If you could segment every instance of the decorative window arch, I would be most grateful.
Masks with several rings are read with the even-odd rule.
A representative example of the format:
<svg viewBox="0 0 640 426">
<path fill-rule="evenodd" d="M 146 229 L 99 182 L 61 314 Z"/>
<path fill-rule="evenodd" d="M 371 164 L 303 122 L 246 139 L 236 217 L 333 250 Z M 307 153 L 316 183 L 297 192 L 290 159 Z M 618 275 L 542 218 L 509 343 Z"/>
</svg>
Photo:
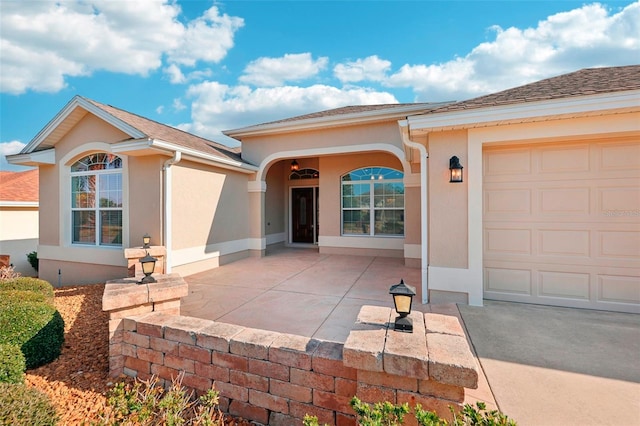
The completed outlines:
<svg viewBox="0 0 640 426">
<path fill-rule="evenodd" d="M 394 169 L 383 167 L 367 167 L 352 171 L 342 176 L 341 183 L 342 235 L 385 236 L 404 236 L 404 193 L 403 172 Z"/>
<path fill-rule="evenodd" d="M 97 152 L 81 158 L 71 165 L 71 221 L 72 235 L 71 242 L 75 244 L 95 246 L 122 246 L 123 193 L 122 176 L 122 158 L 109 153 Z"/>
<path fill-rule="evenodd" d="M 316 179 L 319 178 L 319 171 L 315 169 L 310 168 L 306 168 L 300 170 L 292 171 L 289 177 L 289 180 L 312 179 Z"/>
</svg>

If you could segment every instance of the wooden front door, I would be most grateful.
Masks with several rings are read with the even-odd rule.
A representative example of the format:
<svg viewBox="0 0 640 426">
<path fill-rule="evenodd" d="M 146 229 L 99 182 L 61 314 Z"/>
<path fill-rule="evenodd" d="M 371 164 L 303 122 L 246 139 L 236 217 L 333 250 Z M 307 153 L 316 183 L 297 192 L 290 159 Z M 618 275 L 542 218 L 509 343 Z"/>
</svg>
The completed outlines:
<svg viewBox="0 0 640 426">
<path fill-rule="evenodd" d="M 292 188 L 291 193 L 292 200 L 291 207 L 292 224 L 291 239 L 292 243 L 307 243 L 312 244 L 317 242 L 317 234 L 318 230 L 317 221 L 317 204 L 318 188 L 314 187 L 301 187 L 299 188 Z"/>
</svg>

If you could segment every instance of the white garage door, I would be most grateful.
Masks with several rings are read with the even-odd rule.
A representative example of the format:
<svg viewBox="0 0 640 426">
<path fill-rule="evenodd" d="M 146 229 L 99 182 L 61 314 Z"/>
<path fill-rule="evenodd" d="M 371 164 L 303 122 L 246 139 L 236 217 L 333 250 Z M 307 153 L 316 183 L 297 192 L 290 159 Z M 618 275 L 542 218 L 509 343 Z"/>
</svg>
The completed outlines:
<svg viewBox="0 0 640 426">
<path fill-rule="evenodd" d="M 485 148 L 483 155 L 484 190 L 483 196 L 484 298 L 491 299 L 630 312 L 640 312 L 640 140 L 632 139 L 492 147 Z"/>
</svg>

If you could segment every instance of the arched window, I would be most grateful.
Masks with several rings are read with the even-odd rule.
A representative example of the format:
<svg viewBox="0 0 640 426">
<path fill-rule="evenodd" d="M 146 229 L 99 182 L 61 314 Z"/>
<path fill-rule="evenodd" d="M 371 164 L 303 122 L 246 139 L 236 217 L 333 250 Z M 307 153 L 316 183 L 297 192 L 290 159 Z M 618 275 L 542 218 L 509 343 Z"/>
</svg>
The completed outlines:
<svg viewBox="0 0 640 426">
<path fill-rule="evenodd" d="M 368 167 L 352 171 L 342 176 L 342 235 L 396 236 L 404 236 L 404 194 L 403 173 L 393 169 L 382 167 Z"/>
<path fill-rule="evenodd" d="M 306 168 L 301 170 L 292 171 L 289 177 L 289 180 L 312 179 L 316 179 L 319 178 L 319 174 L 318 170 L 309 168 Z"/>
<path fill-rule="evenodd" d="M 123 206 L 122 185 L 122 159 L 112 154 L 106 153 L 94 153 L 80 159 L 71 166 L 71 203 L 72 225 L 72 243 L 77 244 L 105 246 L 122 246 L 122 210 Z"/>
</svg>

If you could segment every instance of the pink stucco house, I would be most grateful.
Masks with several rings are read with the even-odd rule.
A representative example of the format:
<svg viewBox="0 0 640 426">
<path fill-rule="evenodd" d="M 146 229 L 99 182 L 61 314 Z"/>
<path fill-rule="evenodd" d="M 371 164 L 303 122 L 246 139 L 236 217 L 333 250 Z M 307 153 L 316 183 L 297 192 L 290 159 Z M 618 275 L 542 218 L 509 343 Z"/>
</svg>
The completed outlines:
<svg viewBox="0 0 640 426">
<path fill-rule="evenodd" d="M 152 244 L 167 247 L 166 270 L 189 275 L 252 254 L 262 255 L 271 244 L 318 248 L 321 252 L 400 257 L 410 266 L 421 268 L 420 294 L 423 302 L 450 301 L 481 305 L 483 298 L 640 313 L 640 66 L 586 69 L 466 101 L 446 104 L 423 103 L 345 107 L 224 132 L 241 142 L 241 152 L 78 95 L 18 154 L 8 158 L 13 163 L 40 167 L 40 277 L 56 283 L 59 270 L 63 283 L 96 282 L 127 275 L 123 248 L 139 246 L 145 232 L 152 236 Z M 462 182 L 450 182 L 454 156 L 462 167 Z"/>
</svg>

